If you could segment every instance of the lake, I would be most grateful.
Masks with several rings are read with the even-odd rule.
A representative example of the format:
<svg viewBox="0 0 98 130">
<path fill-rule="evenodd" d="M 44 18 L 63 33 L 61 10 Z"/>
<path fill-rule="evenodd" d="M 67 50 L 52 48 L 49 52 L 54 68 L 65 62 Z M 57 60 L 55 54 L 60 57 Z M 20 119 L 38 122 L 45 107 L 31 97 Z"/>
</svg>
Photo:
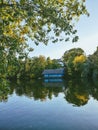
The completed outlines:
<svg viewBox="0 0 98 130">
<path fill-rule="evenodd" d="M 61 80 L 47 80 L 43 81 L 39 80 L 35 81 L 31 81 L 13 81 L 9 83 L 7 87 L 2 88 L 1 86 L 0 91 L 0 130 L 53 130 L 98 130 L 98 85 L 97 81 L 95 82 L 76 80 L 63 81 Z"/>
</svg>

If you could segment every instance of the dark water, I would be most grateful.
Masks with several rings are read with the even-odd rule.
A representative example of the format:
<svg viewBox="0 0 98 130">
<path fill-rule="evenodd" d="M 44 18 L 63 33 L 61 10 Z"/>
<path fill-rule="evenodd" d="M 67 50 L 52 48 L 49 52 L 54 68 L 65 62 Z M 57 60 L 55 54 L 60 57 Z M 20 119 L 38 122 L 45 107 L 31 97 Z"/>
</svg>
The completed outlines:
<svg viewBox="0 0 98 130">
<path fill-rule="evenodd" d="M 81 80 L 72 81 L 50 80 L 51 81 L 46 80 L 45 82 L 37 80 L 38 81 L 14 81 L 10 83 L 9 83 L 7 87 L 0 88 L 0 130 L 53 130 L 98 130 L 98 85 L 97 81 L 94 83 L 86 81 L 79 81 Z"/>
</svg>

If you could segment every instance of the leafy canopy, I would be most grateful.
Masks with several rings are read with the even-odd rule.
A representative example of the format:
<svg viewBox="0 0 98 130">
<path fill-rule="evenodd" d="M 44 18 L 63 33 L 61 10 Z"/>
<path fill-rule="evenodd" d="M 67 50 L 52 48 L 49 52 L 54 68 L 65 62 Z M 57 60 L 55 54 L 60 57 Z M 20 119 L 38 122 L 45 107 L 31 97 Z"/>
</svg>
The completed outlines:
<svg viewBox="0 0 98 130">
<path fill-rule="evenodd" d="M 67 40 L 70 38 L 68 37 L 69 36 L 61 38 L 63 37 L 58 38 L 59 35 L 63 33 L 66 35 L 75 35 L 77 31 L 74 28 L 74 24 L 75 20 L 79 18 L 81 14 L 87 14 L 87 11 L 85 7 L 85 0 L 0 0 L 0 38 L 1 40 L 5 39 L 5 42 L 9 40 L 13 40 L 13 42 L 19 42 L 20 44 L 25 42 L 26 38 L 29 37 L 37 44 L 40 42 L 47 44 L 48 40 L 51 39 L 52 39 L 53 42 L 56 42 L 59 38 L 59 40 L 63 40 L 63 39 Z M 74 37 L 73 42 L 75 42 L 78 38 L 79 37 Z M 53 34 L 51 37 L 51 30 Z"/>
<path fill-rule="evenodd" d="M 84 55 L 84 50 L 83 50 L 80 48 L 75 48 L 71 49 L 65 52 L 62 58 L 63 58 L 63 62 L 64 62 L 67 68 L 69 76 L 70 75 L 76 75 L 73 73 L 77 70 L 79 70 L 81 65 L 85 62 L 86 58 L 85 53 Z"/>
<path fill-rule="evenodd" d="M 85 5 L 85 0 L 0 0 L 0 64 L 0 77 L 6 77 L 6 73 L 8 69 L 8 65 L 14 64 L 13 63 L 13 58 L 14 60 L 16 56 L 21 56 L 27 52 L 27 50 L 32 52 L 32 48 L 29 47 L 27 43 L 28 38 L 31 38 L 35 44 L 36 44 L 42 43 L 47 44 L 49 39 L 53 42 L 65 40 L 65 41 L 69 40 L 69 36 L 72 37 L 72 41 L 74 42 L 78 40 L 78 36 L 77 38 L 76 33 L 77 32 L 74 28 L 74 24 L 77 19 L 83 14 L 88 14 Z"/>
</svg>

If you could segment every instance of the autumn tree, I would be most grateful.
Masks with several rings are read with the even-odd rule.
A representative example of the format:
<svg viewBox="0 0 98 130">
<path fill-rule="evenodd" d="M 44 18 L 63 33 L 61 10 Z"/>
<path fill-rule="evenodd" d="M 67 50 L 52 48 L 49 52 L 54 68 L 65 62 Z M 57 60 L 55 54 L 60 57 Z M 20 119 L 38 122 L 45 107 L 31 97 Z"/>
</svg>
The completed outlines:
<svg viewBox="0 0 98 130">
<path fill-rule="evenodd" d="M 75 71 L 77 71 L 80 76 L 81 76 L 82 72 L 84 68 L 84 63 L 85 63 L 87 58 L 86 57 L 84 54 L 79 55 L 81 56 L 77 56 L 75 57 L 73 62 Z"/>
<path fill-rule="evenodd" d="M 63 58 L 63 61 L 66 66 L 66 67 L 68 71 L 68 75 L 73 76 L 77 75 L 74 73 L 78 72 L 79 76 L 80 75 L 79 71 L 81 70 L 82 64 L 83 63 L 85 62 L 86 58 L 84 51 L 80 48 L 74 48 L 72 49 L 71 49 L 65 52 L 62 58 Z"/>
</svg>

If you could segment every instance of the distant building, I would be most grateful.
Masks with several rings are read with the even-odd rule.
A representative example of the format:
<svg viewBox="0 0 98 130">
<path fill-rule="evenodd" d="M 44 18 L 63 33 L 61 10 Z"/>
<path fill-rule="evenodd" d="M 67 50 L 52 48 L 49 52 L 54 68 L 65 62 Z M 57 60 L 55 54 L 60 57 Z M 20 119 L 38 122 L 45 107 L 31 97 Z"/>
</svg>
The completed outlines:
<svg viewBox="0 0 98 130">
<path fill-rule="evenodd" d="M 48 69 L 44 70 L 42 74 L 43 74 L 44 78 L 60 78 L 64 76 L 64 71 L 65 73 L 64 68 L 59 68 L 61 69 Z"/>
</svg>

